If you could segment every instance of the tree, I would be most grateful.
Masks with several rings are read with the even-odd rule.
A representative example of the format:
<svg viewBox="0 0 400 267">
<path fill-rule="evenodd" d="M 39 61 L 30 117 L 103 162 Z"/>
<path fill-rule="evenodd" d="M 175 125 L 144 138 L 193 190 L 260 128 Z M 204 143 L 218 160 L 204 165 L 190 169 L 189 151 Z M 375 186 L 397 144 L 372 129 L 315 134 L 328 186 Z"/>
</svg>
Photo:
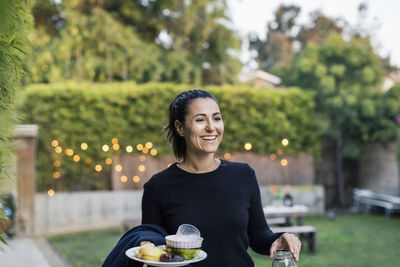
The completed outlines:
<svg viewBox="0 0 400 267">
<path fill-rule="evenodd" d="M 295 55 L 295 50 L 293 45 L 293 41 L 295 36 L 293 31 L 296 25 L 296 20 L 301 10 L 299 6 L 293 5 L 285 5 L 283 4 L 278 7 L 274 14 L 274 20 L 268 23 L 268 28 L 265 42 L 257 37 L 250 40 L 250 48 L 256 50 L 258 55 L 257 60 L 259 64 L 259 68 L 263 70 L 268 71 L 283 77 L 290 67 Z"/>
<path fill-rule="evenodd" d="M 339 202 L 341 206 L 345 205 L 343 170 L 343 153 L 346 149 L 346 145 L 351 146 L 351 142 L 344 143 L 344 140 L 358 140 L 360 136 L 364 136 L 364 141 L 370 137 L 362 131 L 365 120 L 376 118 L 377 110 L 375 100 L 381 94 L 377 90 L 384 72 L 380 64 L 379 58 L 375 53 L 368 39 L 354 37 L 346 41 L 337 33 L 331 32 L 321 46 L 310 41 L 294 62 L 290 83 L 316 92 L 317 111 L 321 114 L 321 118 L 327 126 L 325 133 L 336 140 L 336 172 Z"/>
<path fill-rule="evenodd" d="M 28 50 L 28 44 L 26 39 L 27 31 L 31 25 L 31 18 L 26 2 L 22 0 L 12 0 L 8 1 L 0 1 L 0 126 L 0 182 L 9 176 L 9 166 L 6 165 L 10 163 L 11 153 L 11 141 L 9 140 L 12 133 L 12 128 L 16 121 L 13 106 L 16 92 L 23 74 L 22 63 Z M 6 243 L 4 237 L 0 229 L 0 242 Z M 0 222 L 6 218 L 0 209 Z"/>
</svg>

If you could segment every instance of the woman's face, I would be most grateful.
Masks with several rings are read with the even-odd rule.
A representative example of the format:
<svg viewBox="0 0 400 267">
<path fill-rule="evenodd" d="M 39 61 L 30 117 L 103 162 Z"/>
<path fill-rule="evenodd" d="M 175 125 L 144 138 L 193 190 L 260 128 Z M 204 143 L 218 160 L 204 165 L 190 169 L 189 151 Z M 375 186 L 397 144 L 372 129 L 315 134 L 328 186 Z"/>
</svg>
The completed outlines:
<svg viewBox="0 0 400 267">
<path fill-rule="evenodd" d="M 221 143 L 224 131 L 224 126 L 219 108 L 216 102 L 210 98 L 197 98 L 189 105 L 187 114 L 185 117 L 184 125 L 177 123 L 176 124 L 179 134 L 183 135 L 185 139 L 188 154 L 191 152 L 196 154 L 215 153 Z"/>
</svg>

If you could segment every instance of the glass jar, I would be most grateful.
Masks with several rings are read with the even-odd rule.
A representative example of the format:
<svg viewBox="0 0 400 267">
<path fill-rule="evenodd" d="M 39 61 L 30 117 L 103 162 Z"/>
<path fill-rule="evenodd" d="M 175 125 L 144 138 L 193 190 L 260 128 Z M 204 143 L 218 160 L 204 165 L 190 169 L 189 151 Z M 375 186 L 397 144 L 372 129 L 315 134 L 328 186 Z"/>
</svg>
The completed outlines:
<svg viewBox="0 0 400 267">
<path fill-rule="evenodd" d="M 291 252 L 288 250 L 278 250 L 275 252 L 275 256 L 274 259 L 272 263 L 272 267 L 297 267 L 297 265 L 295 261 L 292 256 Z"/>
</svg>

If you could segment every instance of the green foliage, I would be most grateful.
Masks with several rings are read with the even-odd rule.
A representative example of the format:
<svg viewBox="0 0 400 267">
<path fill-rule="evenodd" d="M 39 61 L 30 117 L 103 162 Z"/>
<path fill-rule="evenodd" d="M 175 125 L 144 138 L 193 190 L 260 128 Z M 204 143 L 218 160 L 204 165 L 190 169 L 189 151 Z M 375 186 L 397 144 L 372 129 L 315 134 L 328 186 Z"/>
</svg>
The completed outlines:
<svg viewBox="0 0 400 267">
<path fill-rule="evenodd" d="M 38 189 L 42 191 L 51 187 L 60 190 L 87 190 L 107 188 L 110 167 L 103 162 L 114 153 L 125 153 L 126 146 L 130 145 L 135 148 L 137 144 L 144 144 L 150 140 L 160 156 L 171 152 L 169 144 L 162 136 L 161 132 L 167 121 L 168 105 L 179 92 L 193 88 L 186 85 L 160 84 L 147 84 L 139 85 L 129 82 L 125 83 L 93 84 L 89 83 L 69 83 L 29 86 L 23 94 L 19 106 L 21 116 L 25 118 L 24 123 L 34 123 L 39 125 L 38 178 Z M 253 151 L 257 153 L 271 153 L 282 147 L 281 140 L 288 137 L 291 144 L 283 149 L 286 154 L 309 153 L 318 154 L 318 129 L 314 116 L 313 95 L 294 88 L 274 91 L 242 87 L 223 86 L 206 88 L 213 92 L 219 101 L 225 124 L 225 135 L 219 153 L 242 151 L 245 142 L 253 143 Z M 114 137 L 118 139 L 120 150 L 104 152 L 100 149 L 105 144 L 112 146 L 111 141 Z M 69 147 L 81 158 L 78 164 L 63 152 Z M 57 140 L 64 151 L 58 155 L 52 145 L 52 140 Z M 104 170 L 100 173 L 94 172 L 95 164 L 101 164 Z M 56 180 L 52 179 L 53 173 L 59 171 L 62 178 Z M 88 149 L 84 151 L 80 148 L 83 142 L 87 143 Z M 53 163 L 58 160 L 62 165 L 56 168 Z M 91 160 L 90 164 L 84 164 L 87 159 Z M 140 153 L 135 149 L 135 153 Z"/>
<path fill-rule="evenodd" d="M 32 73 L 30 82 L 57 82 L 68 80 L 104 82 L 133 80 L 138 83 L 151 82 L 169 82 L 199 84 L 213 84 L 234 83 L 237 74 L 241 68 L 241 62 L 230 52 L 239 50 L 241 43 L 233 31 L 220 22 L 229 20 L 225 15 L 226 2 L 218 0 L 186 1 L 141 1 L 113 0 L 91 1 L 87 0 L 73 1 L 64 0 L 60 5 L 51 0 L 38 0 L 33 8 L 36 30 L 31 34 L 30 38 L 36 53 L 32 55 L 32 59 L 26 68 Z"/>
<path fill-rule="evenodd" d="M 26 38 L 27 29 L 31 26 L 31 17 L 29 13 L 26 1 L 20 0 L 10 0 L 8 1 L 0 1 L 0 182 L 9 176 L 9 168 L 11 153 L 11 142 L 9 139 L 12 133 L 12 127 L 16 121 L 13 104 L 14 105 L 15 92 L 16 92 L 21 78 L 23 74 L 23 70 L 21 66 L 28 48 L 28 44 Z M 1 210 L 0 212 L 0 225 L 6 218 Z M 0 229 L 0 242 L 5 243 L 2 231 Z"/>
<path fill-rule="evenodd" d="M 385 95 L 377 89 L 384 73 L 379 60 L 368 39 L 353 38 L 346 42 L 338 33 L 331 33 L 322 45 L 311 43 L 296 57 L 291 75 L 291 83 L 316 92 L 316 106 L 321 115 L 320 117 L 327 126 L 326 133 L 335 139 L 342 130 L 344 141 L 344 156 L 358 157 L 361 143 L 368 141 L 385 142 L 396 139 L 397 124 L 394 119 L 400 106 L 398 98 L 393 97 L 391 92 Z"/>
</svg>

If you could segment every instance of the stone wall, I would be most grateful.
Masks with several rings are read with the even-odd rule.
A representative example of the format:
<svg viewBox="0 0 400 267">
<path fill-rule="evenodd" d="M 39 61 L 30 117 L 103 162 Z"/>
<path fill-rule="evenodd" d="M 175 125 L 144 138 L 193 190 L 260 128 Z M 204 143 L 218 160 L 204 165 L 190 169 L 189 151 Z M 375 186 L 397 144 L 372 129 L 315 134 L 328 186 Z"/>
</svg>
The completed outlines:
<svg viewBox="0 0 400 267">
<path fill-rule="evenodd" d="M 35 210 L 35 224 L 34 235 L 69 233 L 77 231 L 90 230 L 111 227 L 119 227 L 122 220 L 127 219 L 141 220 L 141 202 L 143 190 L 126 190 L 124 191 L 108 191 L 86 192 L 64 193 L 57 193 L 51 197 L 43 193 L 39 193 L 35 194 L 34 208 Z M 322 186 L 314 185 L 291 186 L 291 194 L 293 195 L 295 204 L 304 204 L 308 206 L 312 214 L 322 214 L 324 211 L 324 191 Z M 261 186 L 260 188 L 262 201 L 263 205 L 272 204 L 271 186 Z"/>
</svg>

